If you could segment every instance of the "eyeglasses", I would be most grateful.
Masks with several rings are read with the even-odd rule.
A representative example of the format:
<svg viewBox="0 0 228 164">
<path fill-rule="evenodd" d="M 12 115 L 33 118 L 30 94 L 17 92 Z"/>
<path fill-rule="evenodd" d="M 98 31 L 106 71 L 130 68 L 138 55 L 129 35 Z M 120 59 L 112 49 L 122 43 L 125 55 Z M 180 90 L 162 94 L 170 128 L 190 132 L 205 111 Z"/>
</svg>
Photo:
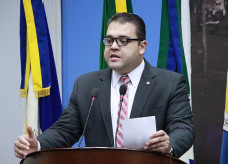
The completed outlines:
<svg viewBox="0 0 228 164">
<path fill-rule="evenodd" d="M 121 37 L 119 38 L 105 37 L 104 39 L 103 37 L 103 42 L 105 46 L 110 46 L 114 43 L 114 39 L 115 40 L 118 46 L 126 46 L 129 42 L 130 41 L 142 41 L 142 39 L 132 38 Z"/>
</svg>

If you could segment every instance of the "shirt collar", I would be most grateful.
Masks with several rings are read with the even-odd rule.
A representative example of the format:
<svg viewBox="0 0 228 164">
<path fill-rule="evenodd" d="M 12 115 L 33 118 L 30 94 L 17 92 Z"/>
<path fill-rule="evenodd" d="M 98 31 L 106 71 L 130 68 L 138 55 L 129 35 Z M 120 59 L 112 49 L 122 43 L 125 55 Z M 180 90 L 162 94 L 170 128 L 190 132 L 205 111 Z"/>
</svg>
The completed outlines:
<svg viewBox="0 0 228 164">
<path fill-rule="evenodd" d="M 144 60 L 143 60 L 140 65 L 128 74 L 128 75 L 131 80 L 132 85 L 135 87 L 137 87 L 139 83 L 141 76 L 145 66 L 145 64 Z M 117 72 L 113 70 L 112 71 L 112 86 L 115 87 L 116 87 L 117 83 L 118 83 L 120 78 L 122 75 Z"/>
</svg>

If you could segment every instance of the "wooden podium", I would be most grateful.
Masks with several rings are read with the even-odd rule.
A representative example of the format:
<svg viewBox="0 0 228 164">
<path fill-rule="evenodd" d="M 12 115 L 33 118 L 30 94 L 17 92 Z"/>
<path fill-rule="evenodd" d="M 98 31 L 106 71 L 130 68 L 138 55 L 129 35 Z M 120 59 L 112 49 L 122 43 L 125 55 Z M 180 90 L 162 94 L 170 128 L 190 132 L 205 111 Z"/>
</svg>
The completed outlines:
<svg viewBox="0 0 228 164">
<path fill-rule="evenodd" d="M 138 150 L 128 149 L 105 148 L 90 148 L 86 147 L 88 148 L 81 148 L 51 149 L 39 151 L 29 154 L 26 159 L 22 160 L 20 164 L 80 164 L 107 164 L 105 163 L 112 164 L 185 164 L 185 162 L 173 157 L 159 154 L 157 153 L 147 152 Z"/>
</svg>

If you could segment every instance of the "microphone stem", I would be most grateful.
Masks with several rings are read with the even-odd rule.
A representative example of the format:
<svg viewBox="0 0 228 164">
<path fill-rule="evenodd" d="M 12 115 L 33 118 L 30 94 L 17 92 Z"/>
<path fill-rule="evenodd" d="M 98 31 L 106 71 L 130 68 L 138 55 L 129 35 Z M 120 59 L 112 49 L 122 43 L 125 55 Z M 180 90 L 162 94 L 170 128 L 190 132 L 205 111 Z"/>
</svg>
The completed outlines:
<svg viewBox="0 0 228 164">
<path fill-rule="evenodd" d="M 84 128 L 83 127 L 83 132 L 79 142 L 78 147 L 80 147 L 82 140 L 83 139 L 86 128 L 88 121 L 89 117 L 92 107 L 93 103 L 95 99 L 95 97 L 93 97 L 91 103 L 89 111 L 87 117 Z"/>
</svg>

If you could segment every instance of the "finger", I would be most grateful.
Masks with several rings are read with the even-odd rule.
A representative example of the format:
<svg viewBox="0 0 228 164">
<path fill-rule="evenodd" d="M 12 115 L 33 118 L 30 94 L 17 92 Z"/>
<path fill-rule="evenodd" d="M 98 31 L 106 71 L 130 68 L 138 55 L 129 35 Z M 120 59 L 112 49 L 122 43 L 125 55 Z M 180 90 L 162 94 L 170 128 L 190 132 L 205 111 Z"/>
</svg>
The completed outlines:
<svg viewBox="0 0 228 164">
<path fill-rule="evenodd" d="M 161 138 L 152 138 L 154 139 L 150 139 L 146 144 L 147 147 L 151 147 L 155 148 L 159 147 L 161 142 L 162 142 Z"/>
<path fill-rule="evenodd" d="M 15 151 L 15 155 L 17 158 L 24 159 L 24 156 L 21 155 L 16 152 Z"/>
<path fill-rule="evenodd" d="M 23 149 L 28 150 L 29 148 L 29 144 L 28 146 L 29 143 L 25 140 L 26 143 L 23 143 L 17 140 L 14 142 L 14 146 L 20 149 Z"/>
<path fill-rule="evenodd" d="M 15 155 L 17 158 L 24 159 L 27 157 L 22 155 L 21 155 L 16 152 L 15 151 Z"/>
<path fill-rule="evenodd" d="M 152 144 L 145 145 L 147 146 L 144 148 L 148 149 L 152 149 L 163 148 L 167 148 L 171 145 L 169 145 L 169 141 L 162 141 L 164 142 L 159 142 Z"/>
<path fill-rule="evenodd" d="M 169 141 L 169 137 L 166 132 L 165 132 L 162 130 L 161 130 L 157 132 L 152 135 L 150 141 L 149 139 L 149 144 L 152 144 L 162 142 Z"/>
<path fill-rule="evenodd" d="M 158 136 L 156 137 L 151 137 L 151 140 L 150 138 L 146 144 L 147 145 L 161 144 L 159 143 L 164 142 L 167 141 L 165 140 L 167 139 L 162 136 Z"/>
<path fill-rule="evenodd" d="M 34 136 L 32 129 L 32 127 L 30 126 L 27 127 L 28 136 L 31 138 L 35 137 Z"/>
<path fill-rule="evenodd" d="M 19 136 L 17 140 L 18 142 L 16 143 L 21 144 L 25 145 L 30 146 L 30 144 L 27 138 L 27 135 L 22 135 L 24 136 Z"/>
<path fill-rule="evenodd" d="M 165 136 L 166 134 L 166 132 L 162 130 L 160 130 L 151 135 L 151 138 L 157 138 L 155 137 Z"/>
<path fill-rule="evenodd" d="M 28 154 L 24 151 L 26 150 L 20 149 L 17 147 L 14 148 L 15 152 L 15 156 L 16 154 L 21 157 L 26 157 L 27 155 Z"/>
<path fill-rule="evenodd" d="M 156 149 L 160 147 L 163 147 L 162 142 L 155 142 L 157 143 L 148 142 L 148 144 L 146 144 L 145 148 L 146 150 L 151 149 Z"/>
<path fill-rule="evenodd" d="M 169 154 L 170 146 L 169 142 L 167 141 L 163 142 L 161 142 L 161 143 L 148 146 L 146 150 L 148 151 L 152 151 L 159 152 L 165 154 Z"/>
<path fill-rule="evenodd" d="M 150 139 L 146 144 L 144 148 L 144 149 L 148 150 L 146 149 L 155 149 L 161 147 L 166 147 L 166 146 L 168 147 L 170 143 L 169 136 L 167 135 L 163 136 L 162 136 Z"/>
</svg>

